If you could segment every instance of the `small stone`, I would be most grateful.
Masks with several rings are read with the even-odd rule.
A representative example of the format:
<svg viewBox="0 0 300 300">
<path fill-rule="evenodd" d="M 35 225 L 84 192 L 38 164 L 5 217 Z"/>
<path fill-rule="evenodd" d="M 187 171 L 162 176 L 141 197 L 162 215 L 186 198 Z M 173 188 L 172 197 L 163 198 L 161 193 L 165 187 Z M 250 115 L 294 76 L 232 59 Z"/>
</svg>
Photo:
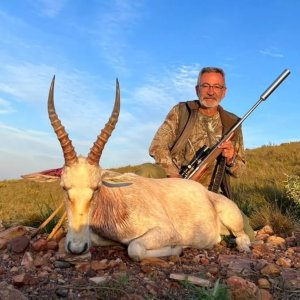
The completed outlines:
<svg viewBox="0 0 300 300">
<path fill-rule="evenodd" d="M 57 250 L 58 248 L 58 244 L 55 240 L 52 240 L 48 241 L 46 246 L 47 250 Z"/>
<path fill-rule="evenodd" d="M 107 259 L 104 259 L 100 261 L 92 261 L 90 265 L 91 265 L 91 269 L 95 271 L 101 270 L 105 270 L 105 269 L 109 268 L 109 264 Z"/>
<path fill-rule="evenodd" d="M 108 275 L 104 276 L 96 277 L 91 277 L 90 276 L 89 281 L 96 284 L 100 284 L 105 282 L 109 280 L 110 278 L 110 276 L 106 276 Z"/>
<path fill-rule="evenodd" d="M 270 282 L 265 278 L 259 278 L 258 281 L 258 287 L 264 289 L 269 289 L 271 286 Z"/>
<path fill-rule="evenodd" d="M 80 272 L 85 273 L 90 269 L 90 263 L 86 262 L 82 263 L 80 263 L 76 264 L 75 268 Z"/>
<path fill-rule="evenodd" d="M 230 276 L 226 281 L 230 288 L 233 299 L 257 299 L 256 296 L 258 289 L 258 288 L 254 283 L 237 276 Z"/>
<path fill-rule="evenodd" d="M 32 242 L 32 246 L 31 244 L 33 250 L 39 252 L 45 250 L 46 250 L 47 244 L 47 240 L 42 238 L 40 239 L 39 239 L 33 243 Z"/>
<path fill-rule="evenodd" d="M 65 268 L 69 268 L 71 267 L 71 263 L 64 261 L 56 261 L 53 263 L 56 268 L 65 269 Z"/>
<path fill-rule="evenodd" d="M 39 267 L 43 266 L 46 262 L 45 262 L 44 258 L 43 258 L 39 256 L 37 256 L 34 260 L 33 264 L 34 264 L 35 267 Z"/>
<path fill-rule="evenodd" d="M 170 275 L 170 279 L 172 279 L 180 281 L 187 281 L 193 284 L 203 287 L 207 287 L 211 286 L 211 284 L 209 280 L 203 279 L 199 277 L 194 276 L 186 274 L 177 274 L 171 273 Z"/>
<path fill-rule="evenodd" d="M 28 275 L 27 277 L 26 273 L 21 273 L 23 274 L 19 274 L 12 277 L 13 284 L 18 287 L 20 287 L 28 283 Z"/>
<path fill-rule="evenodd" d="M 0 232 L 0 240 L 2 239 L 7 241 L 8 242 L 17 237 L 24 236 L 29 231 L 23 226 L 15 226 L 17 227 L 12 227 L 3 231 Z"/>
<path fill-rule="evenodd" d="M 32 256 L 30 252 L 29 253 L 28 251 L 24 253 L 21 263 L 21 266 L 23 266 L 27 269 L 31 269 L 33 267 L 34 263 L 33 263 L 34 261 Z"/>
<path fill-rule="evenodd" d="M 264 234 L 273 235 L 274 233 L 273 228 L 272 230 L 271 226 L 267 225 L 265 226 L 256 233 L 259 234 Z"/>
<path fill-rule="evenodd" d="M 10 272 L 15 273 L 19 271 L 19 268 L 15 266 L 11 268 L 10 271 Z"/>
<path fill-rule="evenodd" d="M 4 282 L 0 282 L 0 299 L 9 299 L 24 300 L 28 300 L 28 298 L 23 295 L 20 291 L 16 289 L 11 285 L 10 285 L 3 281 Z"/>
<path fill-rule="evenodd" d="M 260 270 L 261 274 L 263 275 L 267 275 L 276 276 L 280 275 L 281 271 L 280 269 L 277 265 L 273 264 L 269 264 L 267 265 Z"/>
<path fill-rule="evenodd" d="M 269 291 L 265 289 L 259 289 L 258 296 L 260 300 L 273 300 L 273 298 Z"/>
<path fill-rule="evenodd" d="M 270 236 L 267 240 L 267 241 L 271 246 L 284 248 L 286 244 L 285 238 L 284 240 L 283 238 L 276 236 Z"/>
<path fill-rule="evenodd" d="M 219 268 L 216 266 L 209 266 L 208 265 L 207 270 L 211 275 L 217 275 L 219 271 Z"/>
<path fill-rule="evenodd" d="M 282 266 L 288 268 L 292 267 L 291 266 L 291 259 L 282 257 L 280 258 L 276 261 L 276 263 L 277 265 Z"/>
<path fill-rule="evenodd" d="M 24 236 L 20 236 L 20 237 L 13 238 L 8 244 L 7 247 L 9 251 L 16 253 L 23 253 L 25 250 L 29 245 L 29 241 L 28 237 Z"/>
<path fill-rule="evenodd" d="M 140 262 L 141 266 L 144 266 L 149 265 L 163 268 L 167 268 L 170 267 L 170 264 L 166 261 L 162 259 L 155 257 L 147 257 L 149 258 L 145 258 Z"/>
<path fill-rule="evenodd" d="M 69 295 L 68 294 L 69 290 L 65 288 L 58 288 L 55 292 L 57 296 L 65 298 Z"/>
</svg>

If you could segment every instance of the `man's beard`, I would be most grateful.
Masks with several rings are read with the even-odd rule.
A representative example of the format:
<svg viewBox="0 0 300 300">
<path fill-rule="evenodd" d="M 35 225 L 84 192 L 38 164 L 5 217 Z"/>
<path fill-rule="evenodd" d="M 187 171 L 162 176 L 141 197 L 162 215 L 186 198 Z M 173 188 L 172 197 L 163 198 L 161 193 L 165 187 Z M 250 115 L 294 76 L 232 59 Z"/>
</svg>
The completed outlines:
<svg viewBox="0 0 300 300">
<path fill-rule="evenodd" d="M 219 101 L 214 97 L 208 98 L 210 97 L 206 97 L 203 99 L 199 98 L 199 101 L 202 107 L 203 106 L 205 108 L 214 108 L 218 106 L 220 101 Z M 214 101 L 212 102 L 211 103 L 211 98 Z M 207 102 L 209 101 L 210 103 Z"/>
</svg>

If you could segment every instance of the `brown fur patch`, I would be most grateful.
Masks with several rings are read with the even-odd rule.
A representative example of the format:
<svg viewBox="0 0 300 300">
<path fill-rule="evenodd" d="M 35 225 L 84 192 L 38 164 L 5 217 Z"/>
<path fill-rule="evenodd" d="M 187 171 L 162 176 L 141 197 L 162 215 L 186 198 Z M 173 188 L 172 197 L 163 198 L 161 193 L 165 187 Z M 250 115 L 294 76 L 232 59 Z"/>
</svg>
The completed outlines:
<svg viewBox="0 0 300 300">
<path fill-rule="evenodd" d="M 130 236 L 132 235 L 132 231 L 128 226 L 127 222 L 129 218 L 129 209 L 124 201 L 124 196 L 121 188 L 110 188 L 102 185 L 99 190 L 99 192 L 95 200 L 95 207 L 92 218 L 91 223 L 91 227 L 94 232 L 100 235 L 105 238 L 113 240 L 118 241 L 124 237 Z"/>
</svg>

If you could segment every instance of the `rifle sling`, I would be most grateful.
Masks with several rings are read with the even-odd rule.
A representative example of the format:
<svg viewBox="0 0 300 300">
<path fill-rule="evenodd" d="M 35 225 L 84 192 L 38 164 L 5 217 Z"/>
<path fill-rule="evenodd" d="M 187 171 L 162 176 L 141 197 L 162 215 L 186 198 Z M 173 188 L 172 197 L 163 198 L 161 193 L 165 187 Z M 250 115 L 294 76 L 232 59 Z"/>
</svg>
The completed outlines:
<svg viewBox="0 0 300 300">
<path fill-rule="evenodd" d="M 181 150 L 182 150 L 186 143 L 190 135 L 195 124 L 197 118 L 197 114 L 199 107 L 198 101 L 190 101 L 186 102 L 180 103 L 179 131 L 179 136 L 177 140 L 173 146 L 171 150 L 171 156 L 174 157 Z"/>
</svg>

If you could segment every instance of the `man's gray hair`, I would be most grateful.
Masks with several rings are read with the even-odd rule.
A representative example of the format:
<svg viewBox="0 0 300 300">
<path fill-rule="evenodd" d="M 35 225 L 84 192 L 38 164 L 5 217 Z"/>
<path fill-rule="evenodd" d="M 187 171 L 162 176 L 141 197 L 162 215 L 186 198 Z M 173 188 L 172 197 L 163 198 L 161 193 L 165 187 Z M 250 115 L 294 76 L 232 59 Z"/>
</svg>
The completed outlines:
<svg viewBox="0 0 300 300">
<path fill-rule="evenodd" d="M 216 67 L 204 67 L 204 69 L 203 67 L 199 73 L 198 79 L 197 81 L 197 85 L 201 84 L 200 83 L 200 79 L 202 75 L 202 74 L 207 73 L 212 73 L 210 72 L 217 73 L 218 73 L 222 75 L 224 79 L 225 82 L 225 73 L 223 69 Z"/>
</svg>

